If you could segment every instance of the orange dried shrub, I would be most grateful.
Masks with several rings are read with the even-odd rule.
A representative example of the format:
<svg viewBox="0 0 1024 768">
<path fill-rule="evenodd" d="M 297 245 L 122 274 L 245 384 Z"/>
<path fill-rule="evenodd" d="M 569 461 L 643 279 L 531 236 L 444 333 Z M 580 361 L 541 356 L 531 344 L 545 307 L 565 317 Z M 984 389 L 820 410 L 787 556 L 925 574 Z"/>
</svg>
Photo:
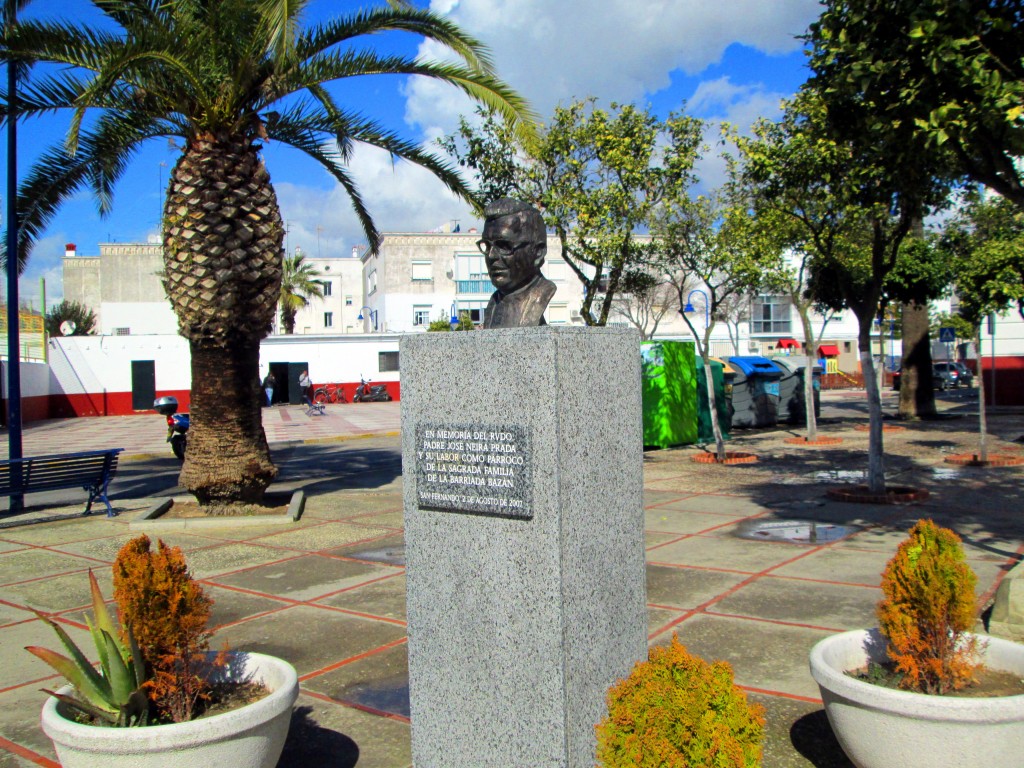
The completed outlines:
<svg viewBox="0 0 1024 768">
<path fill-rule="evenodd" d="M 901 687 L 929 694 L 940 694 L 959 689 L 971 682 L 979 666 L 977 638 L 969 634 L 975 622 L 975 594 L 976 576 L 966 561 L 960 538 L 953 531 L 937 526 L 932 520 L 919 520 L 884 569 L 882 583 L 883 599 L 876 608 L 881 632 L 888 640 L 888 656 L 902 674 Z"/>
<path fill-rule="evenodd" d="M 213 602 L 190 574 L 181 550 L 158 541 L 156 549 L 152 550 L 148 536 L 142 535 L 125 544 L 118 553 L 113 568 L 114 597 L 119 609 L 122 628 L 132 630 L 151 676 L 146 688 L 159 716 L 173 722 L 184 722 L 192 719 L 199 703 L 208 699 L 210 686 L 203 673 L 207 668 L 206 655 L 212 633 L 207 627 Z"/>
<path fill-rule="evenodd" d="M 669 646 L 651 648 L 648 661 L 637 663 L 629 676 L 615 684 L 608 693 L 608 715 L 597 727 L 597 755 L 599 765 L 609 768 L 755 768 L 761 764 L 764 710 L 760 705 L 748 703 L 745 693 L 734 684 L 731 666 L 722 660 L 710 664 L 690 654 L 674 635 Z"/>
</svg>

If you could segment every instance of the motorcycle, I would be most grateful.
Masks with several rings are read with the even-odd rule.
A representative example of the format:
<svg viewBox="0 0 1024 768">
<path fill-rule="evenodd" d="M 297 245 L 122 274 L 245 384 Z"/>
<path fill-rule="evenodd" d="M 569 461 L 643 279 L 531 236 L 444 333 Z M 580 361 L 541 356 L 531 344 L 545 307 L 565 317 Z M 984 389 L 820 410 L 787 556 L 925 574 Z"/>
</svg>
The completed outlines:
<svg viewBox="0 0 1024 768">
<path fill-rule="evenodd" d="M 190 416 L 186 413 L 177 414 L 178 402 L 173 396 L 165 396 L 154 401 L 154 409 L 166 418 L 168 429 L 166 441 L 170 443 L 174 455 L 180 460 L 184 461 L 187 442 L 187 435 L 190 425 Z"/>
<path fill-rule="evenodd" d="M 353 403 L 362 402 L 385 402 L 393 399 L 387 391 L 386 386 L 381 384 L 377 385 L 372 385 L 361 376 L 361 381 L 353 397 Z"/>
</svg>

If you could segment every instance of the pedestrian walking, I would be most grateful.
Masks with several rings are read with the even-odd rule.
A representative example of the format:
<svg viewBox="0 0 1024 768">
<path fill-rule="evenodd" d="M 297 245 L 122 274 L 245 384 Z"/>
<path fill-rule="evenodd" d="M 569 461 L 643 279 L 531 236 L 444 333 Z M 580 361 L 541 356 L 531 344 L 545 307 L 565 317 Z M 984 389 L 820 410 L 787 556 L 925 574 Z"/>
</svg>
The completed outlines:
<svg viewBox="0 0 1024 768">
<path fill-rule="evenodd" d="M 262 382 L 262 387 L 266 397 L 266 403 L 267 407 L 272 407 L 274 395 L 276 388 L 276 379 L 271 371 L 268 371 Z"/>
<path fill-rule="evenodd" d="M 302 395 L 302 400 L 310 409 L 313 405 L 311 397 L 312 383 L 307 370 L 303 370 L 299 377 L 298 382 Z"/>
</svg>

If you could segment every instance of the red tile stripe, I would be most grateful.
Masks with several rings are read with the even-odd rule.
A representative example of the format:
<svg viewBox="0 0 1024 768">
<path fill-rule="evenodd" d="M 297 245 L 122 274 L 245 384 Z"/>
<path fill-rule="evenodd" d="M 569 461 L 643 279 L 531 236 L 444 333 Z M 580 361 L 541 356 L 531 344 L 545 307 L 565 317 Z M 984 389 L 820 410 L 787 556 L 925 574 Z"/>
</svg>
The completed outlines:
<svg viewBox="0 0 1024 768">
<path fill-rule="evenodd" d="M 44 768 L 61 768 L 60 764 L 46 757 L 24 747 L 8 740 L 0 736 L 0 748 Z"/>
</svg>

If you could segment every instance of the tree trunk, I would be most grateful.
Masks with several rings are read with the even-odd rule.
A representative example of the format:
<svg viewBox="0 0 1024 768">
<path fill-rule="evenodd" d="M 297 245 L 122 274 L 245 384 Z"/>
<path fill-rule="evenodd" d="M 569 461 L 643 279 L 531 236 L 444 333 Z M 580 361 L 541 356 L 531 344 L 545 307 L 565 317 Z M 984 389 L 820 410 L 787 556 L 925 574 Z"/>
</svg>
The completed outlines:
<svg viewBox="0 0 1024 768">
<path fill-rule="evenodd" d="M 926 304 L 913 302 L 902 305 L 902 332 L 903 350 L 901 372 L 899 407 L 900 418 L 913 419 L 933 417 L 937 414 L 935 403 L 932 374 L 933 364 L 930 347 L 928 308 Z"/>
<path fill-rule="evenodd" d="M 191 342 L 192 387 L 188 446 L 180 480 L 182 486 L 195 495 L 200 504 L 217 504 L 258 501 L 278 473 L 272 462 L 261 420 L 262 413 L 259 380 L 259 339 L 254 339 L 245 344 L 237 343 L 228 355 L 222 347 L 208 343 Z"/>
<path fill-rule="evenodd" d="M 234 135 L 193 137 L 173 170 L 164 211 L 164 285 L 179 322 L 179 333 L 189 340 L 192 359 L 191 424 L 181 482 L 203 504 L 257 501 L 276 474 L 261 423 L 262 399 L 258 384 L 259 340 L 268 334 L 278 305 L 282 275 L 283 231 L 277 200 L 253 138 Z"/>
<path fill-rule="evenodd" d="M 984 381 L 982 369 L 981 338 L 981 328 L 979 323 L 975 337 L 977 353 L 977 374 L 979 382 L 978 393 L 979 417 L 979 460 L 983 461 L 987 461 L 987 430 L 986 401 L 984 389 Z"/>
<path fill-rule="evenodd" d="M 877 384 L 870 345 L 870 331 L 872 319 L 869 315 L 866 319 L 860 319 L 860 328 L 858 342 L 861 363 L 869 410 L 869 431 L 868 488 L 872 493 L 885 493 L 883 426 L 883 417 L 879 390 Z"/>
<path fill-rule="evenodd" d="M 815 340 L 807 306 L 799 305 L 798 311 L 802 326 L 805 340 L 805 347 L 806 363 L 804 371 L 804 391 L 806 418 L 807 440 L 812 442 L 817 439 L 817 428 L 814 404 L 814 367 L 813 352 L 815 345 Z"/>
</svg>

